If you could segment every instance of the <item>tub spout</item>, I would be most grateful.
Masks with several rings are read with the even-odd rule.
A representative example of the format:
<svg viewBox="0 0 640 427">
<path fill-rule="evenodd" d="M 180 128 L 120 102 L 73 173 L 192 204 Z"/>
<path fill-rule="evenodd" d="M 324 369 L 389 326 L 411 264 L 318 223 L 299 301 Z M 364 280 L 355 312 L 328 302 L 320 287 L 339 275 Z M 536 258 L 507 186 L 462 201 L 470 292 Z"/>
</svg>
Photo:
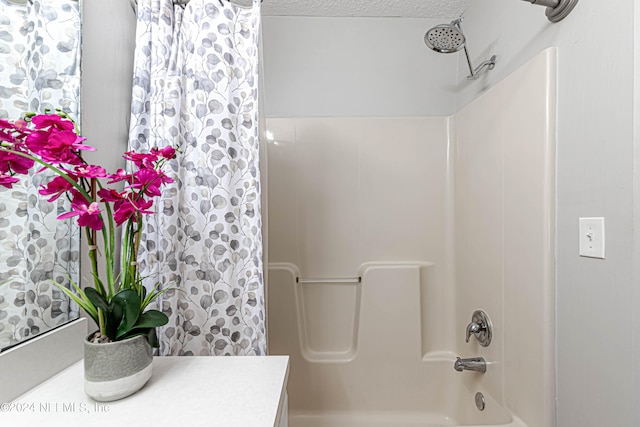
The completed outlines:
<svg viewBox="0 0 640 427">
<path fill-rule="evenodd" d="M 477 357 L 465 359 L 462 359 L 458 356 L 457 359 L 454 363 L 454 369 L 459 372 L 466 370 L 484 373 L 486 372 L 486 363 L 485 359 L 481 357 Z"/>
</svg>

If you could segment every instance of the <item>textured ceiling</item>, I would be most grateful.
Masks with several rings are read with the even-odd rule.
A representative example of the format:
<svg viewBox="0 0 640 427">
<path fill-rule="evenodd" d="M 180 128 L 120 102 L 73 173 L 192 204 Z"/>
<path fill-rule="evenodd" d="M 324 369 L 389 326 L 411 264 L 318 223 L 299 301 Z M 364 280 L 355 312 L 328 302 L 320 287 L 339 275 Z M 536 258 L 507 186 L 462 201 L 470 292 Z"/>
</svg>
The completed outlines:
<svg viewBox="0 0 640 427">
<path fill-rule="evenodd" d="M 452 19 L 461 16 L 467 6 L 468 0 L 264 0 L 262 6 L 262 14 L 266 16 L 311 16 L 334 17 L 399 17 Z"/>
</svg>

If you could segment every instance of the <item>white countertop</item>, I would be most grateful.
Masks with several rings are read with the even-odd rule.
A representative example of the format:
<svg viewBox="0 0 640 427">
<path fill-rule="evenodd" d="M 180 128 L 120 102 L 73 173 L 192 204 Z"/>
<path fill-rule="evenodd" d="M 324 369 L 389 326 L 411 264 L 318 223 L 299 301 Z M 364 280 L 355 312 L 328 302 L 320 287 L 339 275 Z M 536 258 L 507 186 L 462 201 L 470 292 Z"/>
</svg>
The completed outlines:
<svg viewBox="0 0 640 427">
<path fill-rule="evenodd" d="M 113 402 L 96 402 L 84 394 L 83 361 L 77 363 L 10 403 L 0 404 L 0 425 L 13 426 L 110 426 L 176 426 L 247 427 L 273 427 L 278 422 L 286 388 L 289 360 L 287 356 L 267 356 L 263 357 L 155 357 L 153 363 L 153 375 L 147 384 L 132 396 Z"/>
</svg>

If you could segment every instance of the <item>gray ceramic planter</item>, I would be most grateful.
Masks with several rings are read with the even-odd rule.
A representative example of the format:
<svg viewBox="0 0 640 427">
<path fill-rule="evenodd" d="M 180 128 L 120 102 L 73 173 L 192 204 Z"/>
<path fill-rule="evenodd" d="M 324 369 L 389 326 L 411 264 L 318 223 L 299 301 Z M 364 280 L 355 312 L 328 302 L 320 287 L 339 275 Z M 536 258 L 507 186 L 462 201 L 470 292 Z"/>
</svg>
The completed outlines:
<svg viewBox="0 0 640 427">
<path fill-rule="evenodd" d="M 85 393 L 97 401 L 111 401 L 123 398 L 132 394 L 141 389 L 151 376 L 153 355 L 152 348 L 144 336 L 137 336 L 129 339 L 108 343 L 94 344 L 88 341 L 95 334 L 90 334 L 84 342 Z"/>
</svg>

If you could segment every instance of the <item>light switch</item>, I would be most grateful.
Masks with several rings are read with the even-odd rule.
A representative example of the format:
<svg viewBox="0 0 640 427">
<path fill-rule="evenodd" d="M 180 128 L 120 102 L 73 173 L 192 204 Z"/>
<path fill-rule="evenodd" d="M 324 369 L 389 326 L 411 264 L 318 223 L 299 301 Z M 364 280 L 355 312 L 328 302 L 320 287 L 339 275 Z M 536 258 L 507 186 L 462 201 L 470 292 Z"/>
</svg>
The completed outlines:
<svg viewBox="0 0 640 427">
<path fill-rule="evenodd" d="M 605 259 L 605 223 L 603 217 L 598 217 L 596 218 L 579 218 L 579 252 L 580 256 L 587 257 Z"/>
</svg>

